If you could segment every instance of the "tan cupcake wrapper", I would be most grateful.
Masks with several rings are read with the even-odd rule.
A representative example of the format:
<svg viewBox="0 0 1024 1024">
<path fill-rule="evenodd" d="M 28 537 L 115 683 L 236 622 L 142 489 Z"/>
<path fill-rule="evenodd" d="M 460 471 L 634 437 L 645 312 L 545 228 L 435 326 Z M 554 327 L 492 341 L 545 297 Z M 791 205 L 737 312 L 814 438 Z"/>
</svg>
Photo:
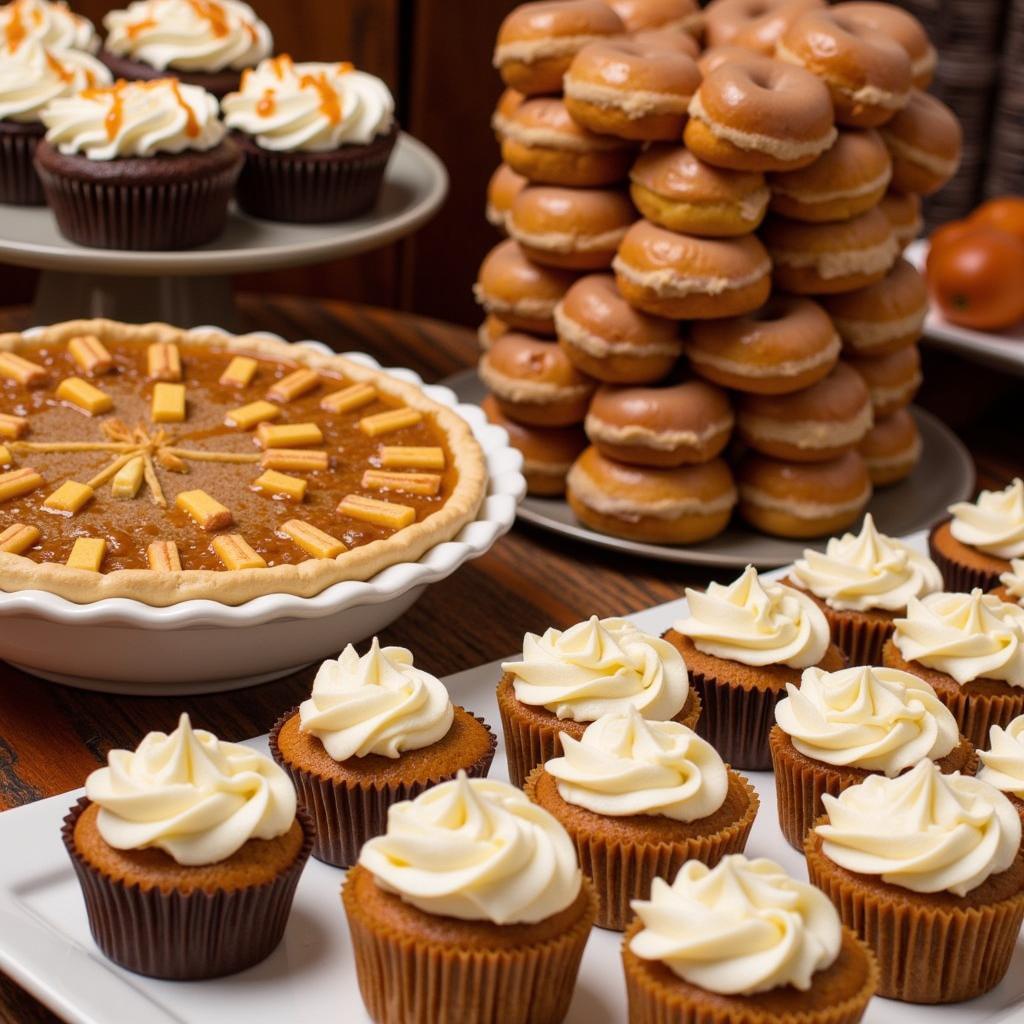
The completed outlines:
<svg viewBox="0 0 1024 1024">
<path fill-rule="evenodd" d="M 282 755 L 277 742 L 281 727 L 300 710 L 296 706 L 279 717 L 270 733 L 269 744 L 272 757 L 289 775 L 296 789 L 299 804 L 314 822 L 315 838 L 312 853 L 317 860 L 346 869 L 357 862 L 360 849 L 366 841 L 386 831 L 388 810 L 392 804 L 415 798 L 432 786 L 455 778 L 457 772 L 440 775 L 419 781 L 395 785 L 377 780 L 364 780 L 356 784 L 322 777 L 289 762 Z M 491 747 L 486 755 L 464 769 L 470 778 L 487 777 L 496 749 L 496 736 L 484 720 L 472 715 L 489 733 Z"/>
<path fill-rule="evenodd" d="M 519 947 L 489 949 L 467 943 L 444 943 L 406 934 L 367 912 L 367 908 L 353 897 L 352 874 L 342 888 L 342 901 L 347 916 L 360 991 L 370 1017 L 379 1024 L 550 1024 L 563 1020 L 571 1002 L 582 956 L 595 918 L 597 902 L 589 881 L 582 879 L 588 890 L 588 909 L 569 931 L 550 940 Z"/>
<path fill-rule="evenodd" d="M 649 899 L 653 879 L 658 877 L 671 881 L 686 861 L 696 859 L 712 867 L 728 854 L 743 852 L 759 807 L 757 793 L 746 778 L 730 769 L 730 777 L 739 781 L 748 798 L 748 805 L 743 815 L 715 833 L 705 836 L 697 836 L 671 843 L 662 841 L 630 843 L 617 842 L 614 838 L 575 828 L 573 823 L 559 820 L 575 844 L 581 869 L 592 882 L 598 897 L 597 926 L 607 929 L 623 931 L 634 916 L 630 904 L 633 899 Z M 536 785 L 545 769 L 540 765 L 529 774 L 524 788 L 527 796 L 533 801 Z"/>
<path fill-rule="evenodd" d="M 1000 573 L 964 565 L 946 556 L 933 541 L 935 533 L 948 519 L 937 524 L 929 533 L 928 544 L 930 557 L 940 569 L 946 591 L 968 593 L 975 588 L 980 588 L 987 592 L 1000 585 Z"/>
<path fill-rule="evenodd" d="M 887 621 L 852 618 L 842 612 L 830 608 L 823 601 L 818 604 L 825 616 L 831 630 L 832 640 L 848 658 L 850 665 L 880 665 L 884 644 L 895 630 L 892 620 Z"/>
</svg>

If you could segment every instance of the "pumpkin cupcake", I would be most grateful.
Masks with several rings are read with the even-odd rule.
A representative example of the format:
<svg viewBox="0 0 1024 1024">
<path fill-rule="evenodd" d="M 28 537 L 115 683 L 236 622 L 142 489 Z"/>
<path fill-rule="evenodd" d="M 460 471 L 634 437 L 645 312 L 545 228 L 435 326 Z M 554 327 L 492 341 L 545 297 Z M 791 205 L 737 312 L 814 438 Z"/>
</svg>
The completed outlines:
<svg viewBox="0 0 1024 1024">
<path fill-rule="evenodd" d="M 948 775 L 927 758 L 906 774 L 892 779 L 876 774 L 836 797 L 824 796 L 826 813 L 805 840 L 809 879 L 831 898 L 846 926 L 854 928 L 876 955 L 881 971 L 878 993 L 885 997 L 913 1003 L 949 1003 L 971 999 L 995 987 L 1007 972 L 1024 916 L 1024 856 L 1020 853 L 1021 821 L 1007 797 L 986 782 L 955 773 Z"/>
<path fill-rule="evenodd" d="M 396 804 L 389 810 L 387 832 L 363 845 L 358 865 L 349 872 L 342 892 L 361 994 L 372 1019 L 380 1024 L 544 1024 L 562 1020 L 567 1013 L 580 963 L 597 910 L 592 885 L 581 875 L 572 841 L 555 819 L 506 782 L 469 778 L 461 771 L 455 780 L 431 788 L 414 800 Z"/>
<path fill-rule="evenodd" d="M 883 662 L 888 667 L 911 672 L 929 683 L 957 720 L 961 733 L 980 749 L 986 745 L 991 725 L 1006 725 L 1024 710 L 1024 609 L 976 589 L 969 594 L 937 592 L 920 600 L 911 597 L 905 618 L 896 619 L 893 637 L 884 647 Z"/>
<path fill-rule="evenodd" d="M 686 588 L 689 614 L 663 636 L 680 652 L 689 670 L 691 682 L 705 710 L 696 728 L 731 766 L 753 770 L 768 770 L 771 766 L 768 737 L 774 722 L 775 705 L 786 693 L 786 684 L 799 682 L 801 670 L 813 666 L 834 672 L 847 664 L 841 650 L 830 641 L 829 623 L 812 598 L 786 585 L 762 579 L 751 565 L 729 586 L 712 582 L 704 592 Z"/>
<path fill-rule="evenodd" d="M 977 777 L 1004 793 L 1017 810 L 1024 824 L 1024 714 L 1012 720 L 1006 727 L 991 726 L 989 748 L 979 752 L 982 766 Z"/>
<path fill-rule="evenodd" d="M 1000 575 L 1000 585 L 991 592 L 1005 602 L 1024 607 L 1024 558 L 1015 558 L 1010 560 L 1010 569 Z"/>
<path fill-rule="evenodd" d="M 526 780 L 525 793 L 558 820 L 573 839 L 584 874 L 593 882 L 599 900 L 598 926 L 622 931 L 632 917 L 630 900 L 649 898 L 653 878 L 672 878 L 686 861 L 697 859 L 713 867 L 724 855 L 743 851 L 759 804 L 756 792 L 744 777 L 728 768 L 711 745 L 681 723 L 646 721 L 631 704 L 626 712 L 608 713 L 588 726 L 579 741 L 563 732 L 560 737 L 565 753 L 534 769 Z"/>
<path fill-rule="evenodd" d="M 593 617 L 564 631 L 550 627 L 542 636 L 526 633 L 521 660 L 505 662 L 496 696 L 502 721 L 509 775 L 513 785 L 522 786 L 533 769 L 562 753 L 561 732 L 580 741 L 587 725 L 606 714 L 636 708 L 643 718 L 658 721 L 675 720 L 693 729 L 700 715 L 701 703 L 689 684 L 686 664 L 672 644 L 642 632 L 626 619 Z"/>
<path fill-rule="evenodd" d="M 453 778 L 462 769 L 475 778 L 487 776 L 497 741 L 485 722 L 452 703 L 445 687 L 438 679 L 414 666 L 412 653 L 401 647 L 383 647 L 375 637 L 368 652 L 362 658 L 350 644 L 335 661 L 325 661 L 316 674 L 310 698 L 281 718 L 269 734 L 272 757 L 292 776 L 300 802 L 317 825 L 313 856 L 341 868 L 353 865 L 365 840 L 384 832 L 389 805 L 414 797 L 430 786 Z"/>
<path fill-rule="evenodd" d="M 891 636 L 896 615 L 904 615 L 909 597 L 919 598 L 942 589 L 942 577 L 935 563 L 906 544 L 880 533 L 875 526 L 872 515 L 867 513 L 859 534 L 850 533 L 829 539 L 825 552 L 806 549 L 803 558 L 795 562 L 786 583 L 810 596 L 828 620 L 833 640 L 853 665 L 880 665 L 885 641 Z"/>
<path fill-rule="evenodd" d="M 627 933 L 623 948 L 630 1024 L 803 1024 L 852 1024 L 860 1020 L 877 986 L 878 968 L 870 951 L 841 921 L 825 896 L 814 887 L 791 878 L 775 862 L 733 854 L 712 869 L 697 860 L 686 863 L 670 885 L 665 879 L 654 880 L 650 901 L 634 901 L 637 919 Z"/>
<path fill-rule="evenodd" d="M 769 736 L 777 792 L 779 824 L 791 846 L 802 851 L 805 834 L 823 810 L 822 795 L 835 796 L 873 774 L 900 775 L 925 758 L 936 761 L 943 772 L 976 773 L 978 759 L 973 744 L 960 735 L 955 718 L 925 681 L 909 673 L 893 669 L 860 666 L 829 673 L 811 667 L 803 672 L 799 688 L 788 683 L 787 694 L 776 706 L 776 723 Z"/>
<path fill-rule="evenodd" d="M 92 936 L 106 957 L 130 971 L 162 979 L 193 980 L 238 972 L 262 960 L 274 950 L 283 934 L 297 884 L 313 845 L 312 823 L 296 806 L 296 793 L 286 774 L 267 757 L 241 744 L 221 742 L 209 732 L 194 729 L 185 713 L 172 733 L 149 732 L 135 751 L 111 750 L 106 767 L 95 770 L 86 781 L 85 794 L 65 817 L 62 837 L 82 889 Z"/>
</svg>

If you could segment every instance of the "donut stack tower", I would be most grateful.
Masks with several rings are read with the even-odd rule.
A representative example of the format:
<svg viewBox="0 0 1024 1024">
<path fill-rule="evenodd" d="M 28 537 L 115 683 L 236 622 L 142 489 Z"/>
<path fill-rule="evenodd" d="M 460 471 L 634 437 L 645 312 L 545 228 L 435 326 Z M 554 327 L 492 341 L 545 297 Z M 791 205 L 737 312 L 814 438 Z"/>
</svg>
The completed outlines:
<svg viewBox="0 0 1024 1024">
<path fill-rule="evenodd" d="M 501 25 L 493 58 L 506 86 L 492 119 L 504 158 L 488 186 L 487 217 L 507 238 L 486 255 L 474 290 L 487 316 L 480 330 L 482 378 L 490 391 L 484 408 L 523 452 L 530 492 L 565 497 L 582 523 L 601 532 L 658 543 L 693 543 L 724 530 L 735 508 L 749 524 L 772 535 L 806 537 L 834 534 L 860 517 L 873 489 L 907 477 L 920 454 L 920 437 L 907 407 L 920 384 L 919 338 L 928 304 L 924 281 L 899 252 L 920 231 L 920 199 L 941 187 L 956 171 L 961 135 L 953 113 L 926 92 L 936 54 L 918 20 L 890 4 L 812 0 L 714 0 L 702 12 L 693 0 L 552 0 L 518 6 Z"/>
</svg>

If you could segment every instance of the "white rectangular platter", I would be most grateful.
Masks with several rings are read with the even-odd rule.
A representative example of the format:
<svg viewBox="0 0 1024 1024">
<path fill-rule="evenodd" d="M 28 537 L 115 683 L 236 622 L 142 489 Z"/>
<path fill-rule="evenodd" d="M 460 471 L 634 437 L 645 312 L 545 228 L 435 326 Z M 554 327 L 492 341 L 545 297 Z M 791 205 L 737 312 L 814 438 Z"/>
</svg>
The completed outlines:
<svg viewBox="0 0 1024 1024">
<path fill-rule="evenodd" d="M 109 963 L 92 943 L 78 886 L 60 838 L 61 819 L 80 794 L 75 791 L 0 814 L 0 967 L 60 1016 L 76 1024 L 250 1024 L 315 1021 L 369 1024 L 358 990 L 346 923 L 339 898 L 343 872 L 311 859 L 302 877 L 284 940 L 275 953 L 260 965 L 234 976 L 195 983 L 163 982 L 136 976 Z M 875 998 L 864 1017 L 868 1024 L 1002 1024 L 1024 1020 L 1024 932 L 1007 976 L 997 989 L 969 1003 L 940 1007 L 916 1006 Z M 595 929 L 587 946 L 568 1024 L 615 1024 L 626 1021 L 626 1004 L 619 957 L 621 934 Z M 802 857 L 785 842 L 778 828 L 774 784 L 770 773 L 746 773 L 756 787 L 762 803 L 747 848 L 748 855 L 772 857 L 797 877 L 806 877 Z M 445 681 L 455 701 L 482 715 L 500 733 L 495 694 L 501 663 L 495 662 L 451 676 Z M 677 600 L 629 617 L 642 629 L 660 634 L 685 612 L 685 600 Z M 501 739 L 491 775 L 507 779 Z M 266 737 L 259 737 L 251 745 L 266 750 Z"/>
</svg>

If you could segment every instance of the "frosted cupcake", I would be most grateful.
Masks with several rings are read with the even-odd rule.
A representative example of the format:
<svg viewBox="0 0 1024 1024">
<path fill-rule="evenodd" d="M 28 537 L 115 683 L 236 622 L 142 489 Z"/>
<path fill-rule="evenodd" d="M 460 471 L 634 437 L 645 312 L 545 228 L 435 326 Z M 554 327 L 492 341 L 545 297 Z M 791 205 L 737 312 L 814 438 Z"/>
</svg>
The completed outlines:
<svg viewBox="0 0 1024 1024">
<path fill-rule="evenodd" d="M 1014 718 L 1004 729 L 996 725 L 991 728 L 988 749 L 980 752 L 982 766 L 978 773 L 979 778 L 1004 793 L 1018 811 L 1024 824 L 1024 715 Z"/>
<path fill-rule="evenodd" d="M 623 713 L 634 707 L 644 718 L 655 721 L 674 720 L 694 729 L 701 712 L 700 702 L 689 684 L 686 663 L 670 643 L 640 631 L 626 619 L 593 617 L 564 631 L 550 627 L 543 635 L 526 634 L 521 659 L 502 663 L 503 674 L 497 692 L 510 779 L 521 787 L 532 770 L 562 753 L 561 732 L 580 741 L 588 724 L 609 713 Z"/>
<path fill-rule="evenodd" d="M 1010 560 L 1010 569 L 1000 575 L 1000 585 L 991 592 L 1004 601 L 1024 607 L 1024 558 L 1015 558 Z"/>
<path fill-rule="evenodd" d="M 256 69 L 243 75 L 240 90 L 223 98 L 224 119 L 247 158 L 238 186 L 236 200 L 246 212 L 269 220 L 298 222 L 330 222 L 352 218 L 371 208 L 377 201 L 387 164 L 398 135 L 392 95 L 381 79 L 358 70 L 349 63 L 296 63 L 286 54 L 263 61 Z"/>
<path fill-rule="evenodd" d="M 76 50 L 94 54 L 99 48 L 100 42 L 94 26 L 87 18 L 71 11 L 67 3 L 59 0 L 13 0 L 0 7 L 0 37 L 7 41 L 7 47 L 14 48 L 27 38 L 36 41 L 53 51 Z"/>
</svg>

